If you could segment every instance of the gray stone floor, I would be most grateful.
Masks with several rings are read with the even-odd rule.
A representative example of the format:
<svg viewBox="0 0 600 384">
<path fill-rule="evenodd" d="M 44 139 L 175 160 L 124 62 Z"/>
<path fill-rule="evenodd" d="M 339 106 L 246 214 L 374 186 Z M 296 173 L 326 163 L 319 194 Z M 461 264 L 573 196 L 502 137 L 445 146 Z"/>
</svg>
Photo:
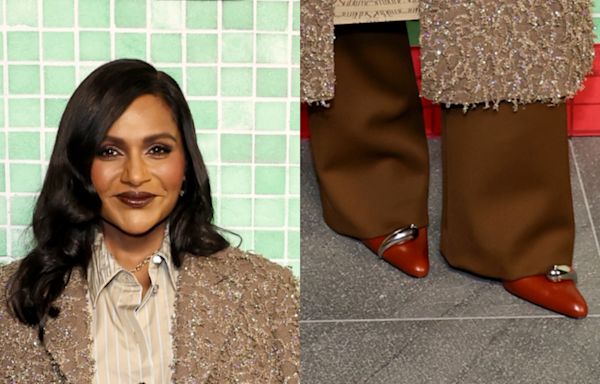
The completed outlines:
<svg viewBox="0 0 600 384">
<path fill-rule="evenodd" d="M 574 263 L 579 275 L 579 287 L 589 303 L 590 315 L 584 320 L 567 319 L 514 297 L 504 291 L 499 282 L 482 279 L 450 268 L 438 252 L 441 194 L 440 139 L 430 139 L 431 170 L 429 242 L 431 269 L 427 279 L 412 279 L 380 260 L 357 241 L 337 235 L 326 226 L 322 219 L 317 185 L 312 166 L 308 140 L 302 143 L 301 229 L 302 233 L 301 294 L 302 383 L 600 383 L 600 247 L 598 241 L 600 230 L 600 138 L 572 138 L 571 143 L 571 170 L 577 232 Z"/>
</svg>

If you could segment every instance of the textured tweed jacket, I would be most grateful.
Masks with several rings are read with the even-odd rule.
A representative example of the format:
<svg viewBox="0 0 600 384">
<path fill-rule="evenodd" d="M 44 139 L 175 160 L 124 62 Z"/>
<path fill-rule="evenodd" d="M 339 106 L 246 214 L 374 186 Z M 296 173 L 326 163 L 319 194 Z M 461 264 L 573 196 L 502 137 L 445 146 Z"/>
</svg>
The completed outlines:
<svg viewBox="0 0 600 384">
<path fill-rule="evenodd" d="M 258 256 L 242 252 L 238 249 L 230 248 L 209 257 L 185 257 L 178 277 L 173 330 L 174 358 L 173 366 L 173 383 L 299 383 L 299 372 L 298 292 L 295 280 L 290 271 Z M 80 270 L 74 270 L 65 291 L 54 304 L 61 311 L 57 318 L 48 320 L 45 326 L 44 344 L 39 342 L 37 330 L 21 324 L 7 312 L 5 294 L 0 298 L 0 383 L 69 383 L 78 384 L 91 383 L 94 367 L 90 335 L 91 317 L 86 281 Z M 0 286 L 4 291 L 8 278 L 16 271 L 17 262 L 0 268 Z"/>
<path fill-rule="evenodd" d="M 590 0 L 520 0 L 508 1 L 486 0 L 419 0 L 422 87 L 421 94 L 434 102 L 466 105 L 479 103 L 507 101 L 515 103 L 544 102 L 556 103 L 565 97 L 573 96 L 580 87 L 585 75 L 590 71 L 594 54 L 593 48 L 594 36 Z M 336 0 L 303 0 L 301 4 L 301 81 L 302 101 L 317 102 L 332 99 L 334 95 L 334 7 Z M 337 0 L 342 3 L 350 0 Z"/>
</svg>

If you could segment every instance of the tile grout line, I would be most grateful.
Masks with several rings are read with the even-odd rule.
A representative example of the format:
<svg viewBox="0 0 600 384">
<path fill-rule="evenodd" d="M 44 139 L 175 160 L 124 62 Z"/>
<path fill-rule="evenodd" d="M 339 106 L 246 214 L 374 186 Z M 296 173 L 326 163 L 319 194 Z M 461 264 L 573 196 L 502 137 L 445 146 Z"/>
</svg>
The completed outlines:
<svg viewBox="0 0 600 384">
<path fill-rule="evenodd" d="M 285 164 L 284 187 L 284 221 L 283 226 L 284 240 L 284 251 L 285 265 L 287 266 L 291 265 L 289 257 L 289 243 L 290 205 L 291 198 L 289 192 L 289 186 L 288 182 L 290 162 L 291 148 L 291 142 L 292 136 L 286 131 L 285 138 Z M 293 20 L 293 12 L 294 0 L 288 0 L 287 5 L 287 25 L 285 30 L 286 34 L 286 43 L 289 49 L 286 61 L 288 68 L 288 80 L 289 84 L 288 88 L 288 98 L 292 97 L 291 92 L 292 88 L 292 42 Z M 289 102 L 286 102 L 286 122 L 288 122 L 289 112 Z M 286 128 L 286 130 L 289 129 L 289 122 Z"/>
<path fill-rule="evenodd" d="M 252 155 L 251 164 L 251 207 L 252 247 L 252 251 L 256 250 L 256 240 L 257 236 L 256 223 L 256 213 L 257 199 L 258 195 L 256 191 L 256 175 L 257 165 L 256 156 L 257 140 L 255 122 L 253 122 L 251 136 Z M 252 3 L 252 81 L 252 96 L 254 100 L 253 109 L 253 119 L 255 119 L 256 113 L 256 101 L 258 97 L 257 93 L 258 89 L 257 78 L 258 73 L 257 60 L 257 42 L 258 38 L 257 29 L 257 23 L 258 19 L 257 15 L 258 9 L 258 1 L 254 0 Z"/>
<path fill-rule="evenodd" d="M 299 324 L 317 324 L 340 323 L 347 323 L 392 322 L 402 322 L 447 321 L 483 320 L 508 320 L 531 319 L 570 319 L 562 315 L 525 315 L 521 316 L 476 316 L 454 317 L 433 317 L 411 318 L 388 318 L 344 319 L 327 319 L 305 320 L 300 320 Z M 586 317 L 589 318 L 600 318 L 600 314 L 591 314 Z"/>
<path fill-rule="evenodd" d="M 593 236 L 598 256 L 600 256 L 600 245 L 596 231 L 596 228 L 594 222 L 589 205 L 585 189 L 581 175 L 581 172 L 578 163 L 577 158 L 573 144 L 573 143 L 570 139 L 569 145 L 573 158 L 573 160 L 583 197 L 592 231 Z"/>
<path fill-rule="evenodd" d="M 215 3 L 216 30 L 217 44 L 216 61 L 212 64 L 216 72 L 216 95 L 210 96 L 210 100 L 214 100 L 217 106 L 217 117 L 215 135 L 216 133 L 216 159 L 215 166 L 217 175 L 222 171 L 223 163 L 222 145 L 224 133 L 223 128 L 223 100 L 220 96 L 220 89 L 222 80 L 221 75 L 223 48 L 223 35 L 224 31 L 223 24 L 223 6 L 222 2 Z M 216 205 L 214 209 L 220 222 L 223 216 L 223 197 L 221 180 L 218 176 L 216 182 L 215 195 L 219 197 L 216 200 Z M 190 86 L 186 83 L 186 87 Z M 252 245 L 254 240 L 252 237 Z"/>
<path fill-rule="evenodd" d="M 10 126 L 9 105 L 10 100 L 9 96 L 8 51 L 8 31 L 4 32 L 2 43 L 2 77 L 3 107 L 4 123 L 3 127 L 4 139 L 4 157 L 0 166 L 4 167 L 4 192 L 6 195 L 5 209 L 6 217 L 5 248 L 5 256 L 12 257 L 12 231 L 11 227 L 12 217 L 11 213 L 12 209 L 11 193 L 9 152 L 8 139 L 8 127 Z M 1 3 L 2 9 L 2 20 L 4 26 L 8 21 L 6 0 Z"/>
<path fill-rule="evenodd" d="M 45 41 L 44 40 L 44 33 L 39 29 L 38 36 L 38 52 L 40 60 L 38 66 L 40 70 L 39 86 L 40 98 L 39 118 L 40 124 L 40 128 L 45 125 L 45 101 L 42 96 L 46 94 L 45 78 L 46 74 L 46 69 L 48 66 L 45 59 L 43 49 Z M 40 184 L 39 191 L 40 193 L 45 179 L 46 170 L 46 153 L 45 149 L 46 133 L 43 129 L 38 129 L 39 137 L 39 148 L 40 154 L 39 159 L 35 162 L 40 165 L 41 172 L 40 173 L 41 180 L 39 180 Z M 43 2 L 37 4 L 38 13 L 40 13 L 41 25 L 45 26 Z M 74 15 L 75 10 L 73 10 Z"/>
</svg>

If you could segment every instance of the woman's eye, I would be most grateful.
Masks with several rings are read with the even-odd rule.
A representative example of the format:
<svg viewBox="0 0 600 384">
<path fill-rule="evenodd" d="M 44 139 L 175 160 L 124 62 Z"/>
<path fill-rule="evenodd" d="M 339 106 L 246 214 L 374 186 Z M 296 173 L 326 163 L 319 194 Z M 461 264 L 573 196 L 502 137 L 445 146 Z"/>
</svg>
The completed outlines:
<svg viewBox="0 0 600 384">
<path fill-rule="evenodd" d="M 105 158 L 110 158 L 115 157 L 120 153 L 113 147 L 104 147 L 100 149 L 98 153 L 98 156 Z"/>
<path fill-rule="evenodd" d="M 164 145 L 153 145 L 149 150 L 148 152 L 152 155 L 163 156 L 169 154 L 171 151 L 171 147 Z"/>
</svg>

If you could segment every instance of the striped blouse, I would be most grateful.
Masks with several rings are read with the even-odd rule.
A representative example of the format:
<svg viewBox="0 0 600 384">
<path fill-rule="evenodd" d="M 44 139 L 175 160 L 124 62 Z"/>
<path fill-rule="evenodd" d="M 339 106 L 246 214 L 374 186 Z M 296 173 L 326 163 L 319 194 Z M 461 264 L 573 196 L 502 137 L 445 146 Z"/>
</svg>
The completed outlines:
<svg viewBox="0 0 600 384">
<path fill-rule="evenodd" d="M 93 356 L 96 362 L 94 380 L 96 384 L 120 383 L 127 384 L 132 383 L 161 384 L 170 382 L 173 353 L 170 331 L 175 298 L 177 276 L 178 272 L 171 259 L 169 236 L 167 227 L 161 248 L 154 254 L 149 265 L 149 273 L 152 286 L 142 298 L 142 287 L 133 275 L 118 265 L 107 248 L 100 231 L 96 236 L 92 260 L 88 268 L 88 281 L 92 316 Z"/>
</svg>

